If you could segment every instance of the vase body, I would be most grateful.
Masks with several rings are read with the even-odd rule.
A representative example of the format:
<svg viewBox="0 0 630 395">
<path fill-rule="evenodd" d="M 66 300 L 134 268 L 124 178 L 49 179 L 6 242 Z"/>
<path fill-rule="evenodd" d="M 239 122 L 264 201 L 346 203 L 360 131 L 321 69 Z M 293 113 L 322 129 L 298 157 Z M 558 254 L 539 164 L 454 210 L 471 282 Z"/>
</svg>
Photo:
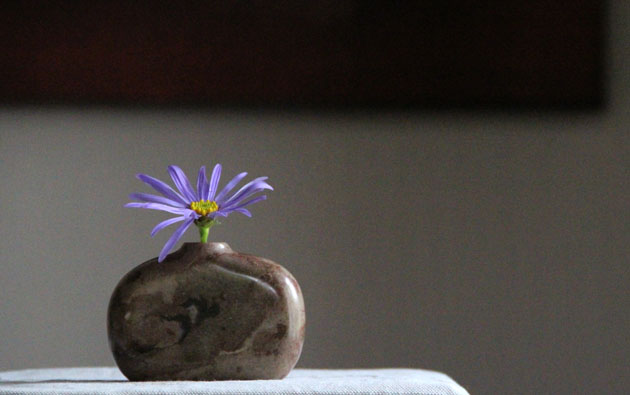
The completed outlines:
<svg viewBox="0 0 630 395">
<path fill-rule="evenodd" d="M 304 303 L 299 285 L 290 273 L 281 266 L 269 260 L 251 255 L 235 252 L 225 243 L 184 243 L 179 250 L 171 254 L 159 264 L 156 257 L 136 267 L 123 277 L 112 294 L 108 310 L 108 339 L 115 361 L 124 375 L 131 380 L 223 380 L 278 379 L 285 377 L 296 364 L 301 352 L 304 339 L 305 322 Z"/>
</svg>

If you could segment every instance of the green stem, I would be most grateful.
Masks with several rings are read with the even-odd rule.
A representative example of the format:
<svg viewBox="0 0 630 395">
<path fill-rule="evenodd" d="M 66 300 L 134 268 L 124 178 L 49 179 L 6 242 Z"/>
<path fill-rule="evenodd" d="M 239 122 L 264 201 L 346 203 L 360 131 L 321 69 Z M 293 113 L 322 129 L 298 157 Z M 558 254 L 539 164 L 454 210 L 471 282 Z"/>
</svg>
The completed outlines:
<svg viewBox="0 0 630 395">
<path fill-rule="evenodd" d="M 202 243 L 207 243 L 210 226 L 200 226 L 199 228 L 200 238 Z"/>
<path fill-rule="evenodd" d="M 206 217 L 202 217 L 196 220 L 195 219 L 195 224 L 198 228 L 199 229 L 200 239 L 202 243 L 207 243 L 208 241 L 208 237 L 209 231 L 212 226 L 219 223 L 218 222 L 218 221 L 210 219 Z"/>
</svg>

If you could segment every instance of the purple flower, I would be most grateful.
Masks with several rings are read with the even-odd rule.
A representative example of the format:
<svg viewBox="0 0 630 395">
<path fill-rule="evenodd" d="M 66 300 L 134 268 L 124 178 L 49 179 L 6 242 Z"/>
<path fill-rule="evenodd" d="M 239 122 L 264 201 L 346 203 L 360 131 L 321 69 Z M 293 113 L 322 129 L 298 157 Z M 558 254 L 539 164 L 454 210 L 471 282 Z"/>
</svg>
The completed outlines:
<svg viewBox="0 0 630 395">
<path fill-rule="evenodd" d="M 218 192 L 218 186 L 222 168 L 220 164 L 215 164 L 209 183 L 206 176 L 205 166 L 200 167 L 196 188 L 192 186 L 184 173 L 179 167 L 172 165 L 168 167 L 168 171 L 178 191 L 161 181 L 145 174 L 138 174 L 137 178 L 150 186 L 163 196 L 141 193 L 132 193 L 129 198 L 140 202 L 127 203 L 124 207 L 133 207 L 165 211 L 178 215 L 156 225 L 151 232 L 152 237 L 165 227 L 178 222 L 183 222 L 168 240 L 159 255 L 158 262 L 162 262 L 166 256 L 188 228 L 194 223 L 199 227 L 202 242 L 207 242 L 208 229 L 216 223 L 217 216 L 226 217 L 233 212 L 239 212 L 251 218 L 251 212 L 244 207 L 266 199 L 266 195 L 252 197 L 265 189 L 274 190 L 266 181 L 267 177 L 259 177 L 242 186 L 238 191 L 231 193 L 239 182 L 246 176 L 246 172 L 240 173 L 229 182 L 222 190 Z"/>
</svg>

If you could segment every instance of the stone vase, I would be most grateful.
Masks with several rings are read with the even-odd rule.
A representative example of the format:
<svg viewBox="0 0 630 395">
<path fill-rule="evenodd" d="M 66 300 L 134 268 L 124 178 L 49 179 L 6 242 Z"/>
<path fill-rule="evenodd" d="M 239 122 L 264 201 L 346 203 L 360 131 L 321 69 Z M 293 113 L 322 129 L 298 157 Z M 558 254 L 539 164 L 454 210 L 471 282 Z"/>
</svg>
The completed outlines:
<svg viewBox="0 0 630 395">
<path fill-rule="evenodd" d="M 304 340 L 305 320 L 303 297 L 298 283 L 286 269 L 270 260 L 233 251 L 226 243 L 184 243 L 182 247 L 160 263 L 154 258 L 136 267 L 122 278 L 112 294 L 108 310 L 108 339 L 115 361 L 124 375 L 131 380 L 224 380 L 279 379 L 285 377 L 298 361 Z"/>
</svg>

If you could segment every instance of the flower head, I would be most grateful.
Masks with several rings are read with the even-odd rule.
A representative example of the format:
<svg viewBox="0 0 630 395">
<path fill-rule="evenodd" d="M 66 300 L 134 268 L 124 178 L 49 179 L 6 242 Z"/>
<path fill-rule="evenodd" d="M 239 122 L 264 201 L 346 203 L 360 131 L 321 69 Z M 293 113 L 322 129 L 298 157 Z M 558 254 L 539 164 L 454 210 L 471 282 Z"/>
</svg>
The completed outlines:
<svg viewBox="0 0 630 395">
<path fill-rule="evenodd" d="M 168 167 L 168 171 L 178 191 L 161 181 L 145 174 L 138 174 L 137 178 L 150 186 L 163 196 L 141 193 L 133 193 L 129 197 L 137 202 L 126 203 L 125 207 L 132 207 L 159 210 L 178 215 L 156 225 L 151 232 L 152 237 L 165 227 L 178 222 L 183 222 L 165 244 L 157 261 L 162 262 L 166 256 L 188 228 L 194 223 L 199 227 L 202 242 L 207 242 L 208 229 L 216 223 L 217 216 L 226 217 L 233 212 L 239 212 L 251 218 L 251 213 L 245 207 L 266 199 L 266 195 L 252 197 L 265 189 L 274 190 L 266 181 L 267 177 L 259 177 L 242 186 L 238 191 L 232 193 L 236 186 L 248 173 L 240 173 L 224 186 L 223 190 L 217 191 L 222 168 L 220 164 L 215 164 L 209 183 L 206 176 L 205 166 L 200 167 L 196 188 L 192 186 L 184 173 L 179 167 L 172 165 Z"/>
</svg>

